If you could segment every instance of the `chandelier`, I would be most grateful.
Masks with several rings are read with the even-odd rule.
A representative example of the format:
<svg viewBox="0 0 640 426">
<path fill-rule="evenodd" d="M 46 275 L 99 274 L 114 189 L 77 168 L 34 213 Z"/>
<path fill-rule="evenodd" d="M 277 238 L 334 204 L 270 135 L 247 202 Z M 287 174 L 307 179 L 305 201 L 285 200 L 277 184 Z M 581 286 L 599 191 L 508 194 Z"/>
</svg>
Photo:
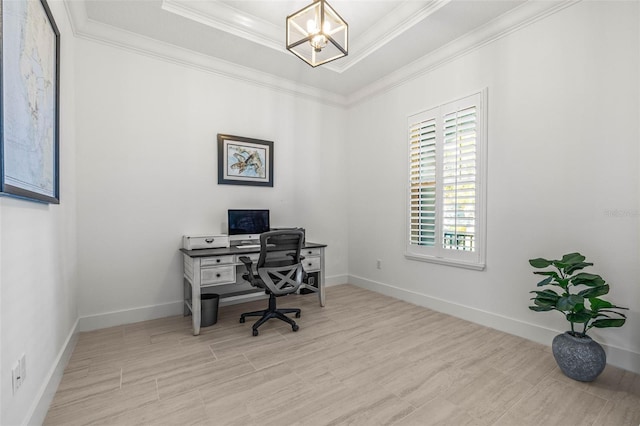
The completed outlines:
<svg viewBox="0 0 640 426">
<path fill-rule="evenodd" d="M 286 48 L 311 66 L 315 67 L 348 55 L 348 25 L 325 0 L 316 0 L 311 4 L 287 17 Z"/>
</svg>

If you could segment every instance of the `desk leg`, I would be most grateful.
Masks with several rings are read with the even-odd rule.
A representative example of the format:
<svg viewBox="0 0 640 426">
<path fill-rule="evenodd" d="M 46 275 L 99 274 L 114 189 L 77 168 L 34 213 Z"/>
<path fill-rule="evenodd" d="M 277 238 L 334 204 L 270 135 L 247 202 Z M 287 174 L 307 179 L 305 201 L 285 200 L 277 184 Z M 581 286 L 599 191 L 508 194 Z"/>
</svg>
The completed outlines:
<svg viewBox="0 0 640 426">
<path fill-rule="evenodd" d="M 198 258 L 194 260 L 194 269 L 198 273 L 194 273 L 194 277 L 191 281 L 192 289 L 191 287 L 192 295 L 191 293 L 192 299 L 191 297 L 192 307 L 191 305 L 192 315 L 193 335 L 195 336 L 199 335 L 200 331 L 201 321 L 201 284 L 200 263 L 200 259 Z"/>
<path fill-rule="evenodd" d="M 195 336 L 199 335 L 200 331 L 201 315 L 201 299 L 200 288 L 196 289 L 192 289 L 192 313 L 193 335 Z"/>
<path fill-rule="evenodd" d="M 324 246 L 320 250 L 320 277 L 318 285 L 318 289 L 319 303 L 321 307 L 325 307 L 325 261 Z"/>
<path fill-rule="evenodd" d="M 183 307 L 183 314 L 185 317 L 191 315 L 191 308 L 190 308 L 192 288 L 189 278 L 185 275 L 183 278 L 183 291 L 184 295 L 183 302 L 184 306 Z"/>
</svg>

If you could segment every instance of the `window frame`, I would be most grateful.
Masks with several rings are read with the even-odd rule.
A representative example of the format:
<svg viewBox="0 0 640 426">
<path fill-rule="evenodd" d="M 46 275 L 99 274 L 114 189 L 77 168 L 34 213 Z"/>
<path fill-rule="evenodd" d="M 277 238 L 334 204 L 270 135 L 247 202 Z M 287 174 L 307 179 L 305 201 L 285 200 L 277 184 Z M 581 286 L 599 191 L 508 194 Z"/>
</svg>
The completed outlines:
<svg viewBox="0 0 640 426">
<path fill-rule="evenodd" d="M 407 152 L 405 157 L 406 165 L 407 186 L 405 200 L 405 259 L 422 261 L 478 270 L 483 270 L 486 265 L 486 196 L 487 174 L 487 87 L 468 95 L 407 116 Z M 442 182 L 443 166 L 442 154 L 444 141 L 443 129 L 444 118 L 454 110 L 459 111 L 470 105 L 474 105 L 476 109 L 475 174 L 475 214 L 474 251 L 446 249 L 443 241 L 438 242 L 439 237 L 436 237 L 434 246 L 425 246 L 412 243 L 411 238 L 412 189 L 411 174 L 412 139 L 411 132 L 415 125 L 432 119 L 436 120 L 436 174 L 435 235 L 442 235 L 443 218 L 442 213 L 442 195 L 444 191 Z"/>
</svg>

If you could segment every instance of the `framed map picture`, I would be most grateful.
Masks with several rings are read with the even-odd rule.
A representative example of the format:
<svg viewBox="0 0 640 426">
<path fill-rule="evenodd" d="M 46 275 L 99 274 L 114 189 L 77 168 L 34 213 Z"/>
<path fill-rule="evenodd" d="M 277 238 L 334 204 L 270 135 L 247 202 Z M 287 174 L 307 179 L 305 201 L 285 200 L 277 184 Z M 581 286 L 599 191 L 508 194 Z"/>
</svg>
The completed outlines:
<svg viewBox="0 0 640 426">
<path fill-rule="evenodd" d="M 273 187 L 273 142 L 230 135 L 218 134 L 218 184 L 224 184 L 262 186 Z"/>
<path fill-rule="evenodd" d="M 60 35 L 46 0 L 0 0 L 1 25 L 0 29 L 1 55 L 0 140 L 0 190 L 1 194 L 47 203 L 59 203 L 59 65 Z"/>
</svg>

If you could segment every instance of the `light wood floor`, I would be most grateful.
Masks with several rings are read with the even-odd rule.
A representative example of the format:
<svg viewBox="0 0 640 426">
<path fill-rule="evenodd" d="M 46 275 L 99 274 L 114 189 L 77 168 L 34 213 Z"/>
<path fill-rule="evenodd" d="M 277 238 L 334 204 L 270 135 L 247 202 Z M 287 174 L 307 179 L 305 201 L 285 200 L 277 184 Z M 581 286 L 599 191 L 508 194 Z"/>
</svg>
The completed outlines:
<svg viewBox="0 0 640 426">
<path fill-rule="evenodd" d="M 265 307 L 267 300 L 220 308 L 218 323 L 203 330 L 197 337 L 190 334 L 190 318 L 172 317 L 81 334 L 44 424 L 125 424 L 280 425 L 438 425 L 640 425 L 640 376 L 609 366 L 595 382 L 587 384 L 568 379 L 558 370 L 548 347 L 349 285 L 328 288 L 326 308 L 319 308 L 316 295 L 294 296 L 278 299 L 279 305 L 303 308 L 299 332 L 274 319 L 262 326 L 258 337 L 251 336 L 251 321 L 239 324 L 239 313 Z"/>
</svg>

